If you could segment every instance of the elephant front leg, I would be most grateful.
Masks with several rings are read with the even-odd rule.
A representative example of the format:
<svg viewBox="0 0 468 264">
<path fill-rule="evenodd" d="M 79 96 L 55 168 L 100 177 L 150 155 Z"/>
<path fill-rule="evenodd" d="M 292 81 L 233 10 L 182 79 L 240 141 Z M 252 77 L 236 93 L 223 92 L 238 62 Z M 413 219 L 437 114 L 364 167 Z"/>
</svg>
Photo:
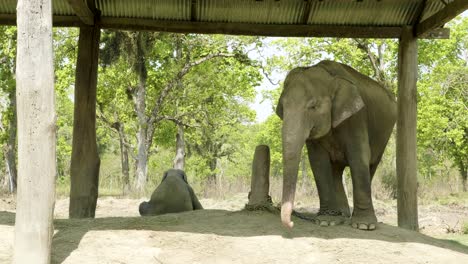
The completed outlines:
<svg viewBox="0 0 468 264">
<path fill-rule="evenodd" d="M 334 178 L 332 166 L 328 152 L 318 143 L 307 141 L 306 143 L 309 155 L 309 159 L 313 172 L 319 196 L 320 204 L 320 208 L 316 218 L 316 223 L 322 226 L 331 226 L 341 224 L 346 220 L 343 213 L 341 212 L 340 207 L 337 202 L 336 190 L 335 189 Z"/>
<path fill-rule="evenodd" d="M 371 192 L 371 180 L 368 162 L 365 153 L 358 152 L 351 155 L 349 159 L 353 186 L 353 195 L 354 207 L 351 221 L 351 225 L 355 228 L 363 230 L 374 230 L 376 227 L 377 220 L 373 206 Z"/>
</svg>

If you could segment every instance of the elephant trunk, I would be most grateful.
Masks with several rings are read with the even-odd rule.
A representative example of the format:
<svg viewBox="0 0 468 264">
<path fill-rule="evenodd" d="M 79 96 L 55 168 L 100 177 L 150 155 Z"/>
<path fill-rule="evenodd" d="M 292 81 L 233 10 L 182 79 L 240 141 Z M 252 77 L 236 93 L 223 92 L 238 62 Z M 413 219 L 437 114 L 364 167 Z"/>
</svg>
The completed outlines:
<svg viewBox="0 0 468 264">
<path fill-rule="evenodd" d="M 283 125 L 282 135 L 283 147 L 283 188 L 282 197 L 281 216 L 281 220 L 284 226 L 291 228 L 293 227 L 293 223 L 291 219 L 295 195 L 297 178 L 302 148 L 306 139 L 305 133 L 297 127 L 292 131 L 289 128 L 286 121 Z M 293 125 L 297 126 L 297 124 Z"/>
</svg>

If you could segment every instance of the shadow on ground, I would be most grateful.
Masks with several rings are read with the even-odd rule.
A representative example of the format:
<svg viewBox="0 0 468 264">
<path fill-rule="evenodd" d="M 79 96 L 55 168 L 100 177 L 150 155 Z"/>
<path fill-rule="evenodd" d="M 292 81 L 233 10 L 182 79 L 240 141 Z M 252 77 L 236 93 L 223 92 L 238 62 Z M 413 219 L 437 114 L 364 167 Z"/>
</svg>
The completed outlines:
<svg viewBox="0 0 468 264">
<path fill-rule="evenodd" d="M 52 249 L 53 263 L 62 263 L 78 246 L 84 235 L 89 231 L 114 230 L 140 230 L 195 233 L 202 234 L 212 234 L 223 236 L 243 237 L 275 235 L 286 238 L 313 237 L 327 240 L 343 238 L 354 239 L 379 240 L 394 243 L 420 243 L 438 247 L 462 253 L 468 254 L 468 247 L 455 242 L 430 237 L 419 233 L 380 223 L 375 231 L 364 231 L 356 230 L 347 225 L 328 227 L 321 227 L 307 221 L 295 218 L 295 228 L 288 230 L 282 227 L 278 216 L 272 213 L 260 211 L 237 211 L 213 210 L 201 210 L 190 212 L 150 217 L 114 217 L 90 219 L 58 219 L 54 221 L 56 232 L 53 238 Z M 14 225 L 15 214 L 10 212 L 0 212 L 0 225 Z"/>
</svg>

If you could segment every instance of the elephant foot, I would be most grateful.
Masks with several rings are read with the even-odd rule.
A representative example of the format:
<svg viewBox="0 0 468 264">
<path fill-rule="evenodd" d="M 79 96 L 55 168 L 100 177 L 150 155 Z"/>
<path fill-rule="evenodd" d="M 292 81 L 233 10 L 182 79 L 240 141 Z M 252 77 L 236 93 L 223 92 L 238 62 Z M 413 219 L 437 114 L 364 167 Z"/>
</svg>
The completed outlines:
<svg viewBox="0 0 468 264">
<path fill-rule="evenodd" d="M 315 218 L 315 222 L 317 225 L 324 226 L 333 226 L 337 225 L 342 224 L 346 221 L 346 217 L 344 216 L 342 212 L 334 210 L 320 210 Z"/>
<path fill-rule="evenodd" d="M 364 211 L 358 212 L 360 211 L 354 211 L 351 220 L 351 226 L 354 228 L 361 230 L 375 230 L 376 228 L 377 223 L 377 219 L 374 212 L 368 212 Z"/>
</svg>

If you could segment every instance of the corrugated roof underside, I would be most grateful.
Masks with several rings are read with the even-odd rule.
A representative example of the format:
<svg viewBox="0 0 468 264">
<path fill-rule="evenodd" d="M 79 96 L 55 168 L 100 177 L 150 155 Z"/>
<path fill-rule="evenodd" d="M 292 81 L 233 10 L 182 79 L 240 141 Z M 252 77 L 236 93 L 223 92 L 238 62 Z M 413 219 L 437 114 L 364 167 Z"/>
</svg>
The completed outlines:
<svg viewBox="0 0 468 264">
<path fill-rule="evenodd" d="M 14 14 L 16 11 L 16 0 L 0 0 L 0 14 Z"/>
<path fill-rule="evenodd" d="M 53 4 L 52 2 L 54 13 L 55 15 L 68 16 L 75 15 L 75 14 L 72 8 L 68 3 L 67 0 L 53 0 Z"/>
<path fill-rule="evenodd" d="M 72 8 L 71 7 L 68 3 L 67 0 L 53 0 L 52 3 L 53 9 L 53 13 L 56 15 L 66 16 L 69 15 L 75 15 Z M 15 14 L 16 10 L 17 0 L 0 0 L 0 14 Z"/>
<path fill-rule="evenodd" d="M 423 0 L 372 0 L 354 1 L 346 0 L 324 1 L 313 0 L 309 2 L 301 0 L 193 0 L 95 0 L 97 8 L 101 10 L 103 16 L 109 17 L 136 18 L 162 20 L 190 21 L 193 17 L 194 21 L 237 23 L 286 24 L 304 24 L 304 16 L 308 14 L 306 24 L 323 25 L 385 26 L 395 26 L 408 25 L 413 23 L 421 4 Z M 454 0 L 427 0 L 421 20 L 425 20 Z M 67 0 L 53 0 L 54 15 L 71 16 L 75 15 Z M 0 0 L 0 14 L 14 14 L 16 10 L 16 0 Z"/>
<path fill-rule="evenodd" d="M 198 1 L 196 9 L 196 20 L 207 22 L 236 22 L 253 23 L 276 24 L 296 24 L 301 23 L 306 2 L 302 0 L 284 0 L 280 1 L 270 0 L 259 1 L 251 0 L 240 0 L 236 1 L 226 0 L 205 0 L 201 1 Z"/>
<path fill-rule="evenodd" d="M 96 7 L 102 11 L 101 15 L 111 17 L 140 18 L 166 20 L 190 20 L 191 2 L 190 0 L 135 0 L 131 1 L 123 0 L 96 0 Z"/>
<path fill-rule="evenodd" d="M 410 0 L 406 1 L 365 1 L 361 2 L 351 1 L 324 1 L 318 2 L 314 1 L 312 11 L 307 22 L 310 24 L 343 25 L 353 25 L 364 26 L 368 25 L 381 26 L 394 26 L 411 24 L 421 2 L 418 0 Z"/>
<path fill-rule="evenodd" d="M 307 24 L 325 25 L 388 26 L 398 26 L 412 24 L 416 16 L 422 0 L 374 0 L 354 1 L 346 0 L 324 1 L 311 1 L 309 6 L 305 0 L 217 0 L 199 0 L 195 2 L 193 15 L 196 21 L 211 22 L 278 24 L 302 24 L 306 13 L 306 9 L 310 8 Z M 112 17 L 141 18 L 163 20 L 191 20 L 192 14 L 192 0 L 135 0 L 131 1 L 121 0 L 96 0 L 97 8 L 101 10 L 103 16 Z M 425 19 L 445 6 L 440 0 L 428 0 L 422 19 Z M 448 0 L 447 3 L 453 0 Z"/>
<path fill-rule="evenodd" d="M 426 6 L 422 18 L 421 16 L 421 21 L 422 21 L 428 18 L 446 6 L 445 5 L 441 0 L 427 0 Z M 444 0 L 443 2 L 448 3 L 446 4 L 453 2 L 453 0 Z"/>
</svg>

